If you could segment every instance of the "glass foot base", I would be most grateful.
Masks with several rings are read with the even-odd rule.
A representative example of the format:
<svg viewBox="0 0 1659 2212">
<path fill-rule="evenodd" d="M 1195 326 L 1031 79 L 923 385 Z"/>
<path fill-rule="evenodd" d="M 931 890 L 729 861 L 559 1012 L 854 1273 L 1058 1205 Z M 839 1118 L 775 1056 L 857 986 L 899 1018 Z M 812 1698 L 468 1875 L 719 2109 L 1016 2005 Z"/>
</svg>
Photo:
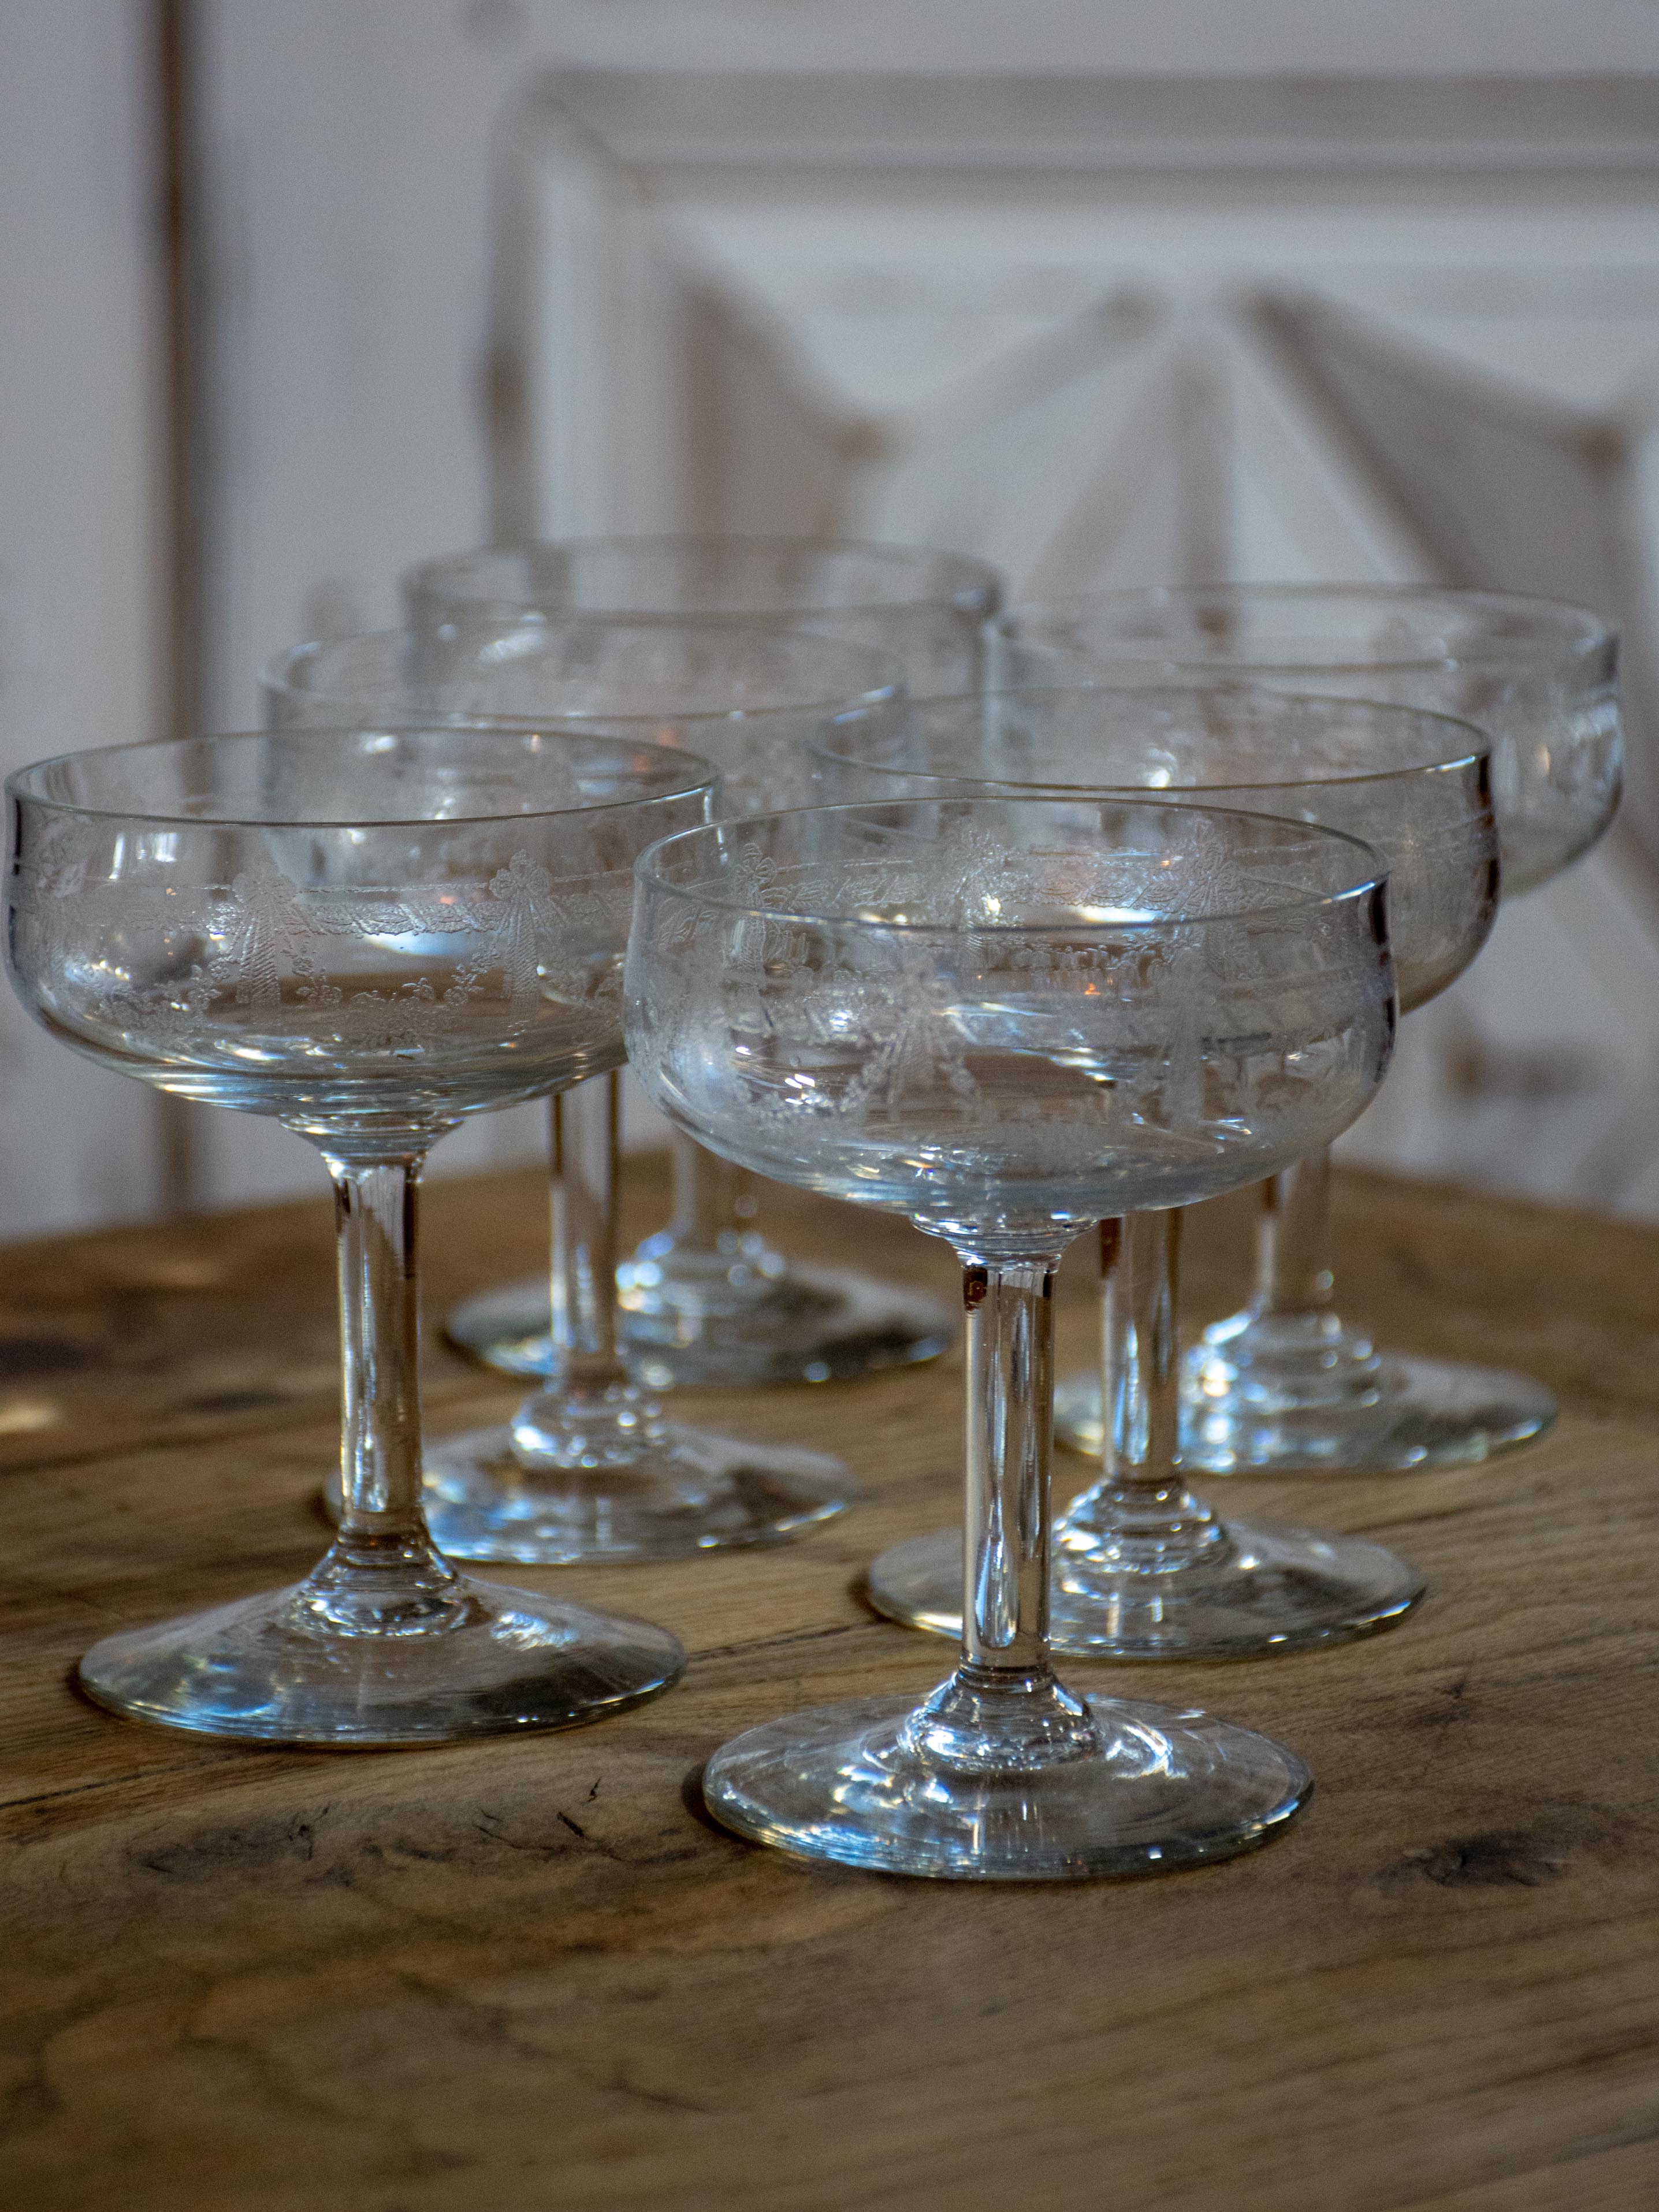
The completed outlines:
<svg viewBox="0 0 1659 2212">
<path fill-rule="evenodd" d="M 1097 1696 L 1084 1701 L 1100 1733 L 1097 1750 L 1030 1771 L 978 1771 L 929 1758 L 911 1738 L 912 1701 L 899 1698 L 868 1698 L 811 1710 L 753 1729 L 725 1745 L 708 1763 L 702 1790 L 710 1813 L 739 1834 L 800 1856 L 894 1874 L 958 1880 L 1059 1881 L 1158 1873 L 1244 1852 L 1267 1841 L 1307 1800 L 1312 1780 L 1302 1759 L 1266 1737 L 1194 1711 Z"/>
<path fill-rule="evenodd" d="M 426 1513 L 434 1540 L 449 1557 L 546 1565 L 599 1564 L 683 1558 L 708 1549 L 777 1543 L 846 1510 L 860 1495 L 856 1480 L 842 1462 L 827 1455 L 794 1448 L 750 1443 L 699 1429 L 668 1425 L 657 1448 L 633 1465 L 566 1471 L 527 1469 L 514 1453 L 512 1429 L 501 1426 L 442 1440 L 426 1451 Z"/>
<path fill-rule="evenodd" d="M 444 1336 L 453 1347 L 495 1371 L 521 1379 L 544 1379 L 551 1373 L 555 1357 L 550 1338 L 551 1312 L 549 1279 L 546 1273 L 476 1296 L 453 1308 L 444 1320 Z"/>
<path fill-rule="evenodd" d="M 1379 1360 L 1375 1388 L 1362 1404 L 1330 1410 L 1262 1407 L 1243 1390 L 1218 1398 L 1192 1390 L 1183 1404 L 1182 1461 L 1188 1469 L 1212 1473 L 1323 1473 L 1398 1472 L 1473 1465 L 1544 1434 L 1558 1417 L 1557 1400 L 1544 1386 L 1518 1373 L 1421 1358 L 1385 1355 Z"/>
<path fill-rule="evenodd" d="M 1476 1464 L 1544 1434 L 1557 1419 L 1557 1401 L 1543 1385 L 1514 1372 L 1412 1357 L 1386 1356 L 1379 1361 L 1376 1388 L 1361 1401 L 1321 1408 L 1264 1407 L 1241 1390 L 1217 1398 L 1194 1385 L 1205 1356 L 1199 1352 L 1188 1363 L 1182 1422 L 1182 1465 L 1191 1473 L 1329 1474 L 1405 1472 Z M 1079 1374 L 1060 1382 L 1055 1396 L 1055 1436 L 1071 1448 L 1098 1457 L 1102 1448 L 1101 1390 L 1097 1376 Z"/>
<path fill-rule="evenodd" d="M 783 1382 L 839 1381 L 933 1359 L 950 1348 L 957 1317 L 954 1308 L 920 1290 L 851 1271 L 792 1265 L 781 1279 L 768 1283 L 735 1310 L 698 1313 L 693 1308 L 654 1314 L 641 1310 L 625 1288 L 618 1318 L 620 1339 L 631 1366 L 648 1387 L 704 1386 L 750 1387 Z"/>
<path fill-rule="evenodd" d="M 1409 1611 L 1423 1596 L 1426 1584 L 1416 1570 L 1387 1549 L 1360 1539 L 1227 1521 L 1207 1551 L 1189 1565 L 1160 1571 L 1120 1570 L 1091 1558 L 1068 1558 L 1058 1541 L 1051 1578 L 1051 1646 L 1057 1655 L 1132 1660 L 1243 1657 L 1293 1651 L 1352 1639 L 1387 1626 Z M 904 1625 L 959 1638 L 963 1581 L 961 1532 L 946 1528 L 895 1547 L 875 1560 L 866 1578 L 869 1600 L 880 1612 Z"/>
<path fill-rule="evenodd" d="M 652 1389 L 678 1386 L 751 1387 L 781 1382 L 843 1380 L 933 1358 L 947 1349 L 955 1337 L 955 1309 L 926 1292 L 848 1271 L 792 1267 L 781 1281 L 767 1285 L 738 1312 L 706 1317 L 649 1316 L 624 1307 L 618 1316 L 621 1345 L 637 1378 Z M 544 1377 L 551 1368 L 549 1290 L 544 1278 L 468 1300 L 448 1316 L 445 1334 L 457 1347 L 497 1371 L 523 1377 Z"/>
<path fill-rule="evenodd" d="M 237 1740 L 330 1747 L 416 1745 L 585 1723 L 633 1705 L 676 1682 L 686 1661 L 677 1638 L 652 1625 L 541 1595 L 460 1577 L 447 1587 L 450 1601 L 440 1623 L 403 1632 L 351 1635 L 320 1627 L 313 1587 L 306 1583 L 103 1639 L 79 1663 L 80 1685 L 97 1704 L 128 1717 Z"/>
</svg>

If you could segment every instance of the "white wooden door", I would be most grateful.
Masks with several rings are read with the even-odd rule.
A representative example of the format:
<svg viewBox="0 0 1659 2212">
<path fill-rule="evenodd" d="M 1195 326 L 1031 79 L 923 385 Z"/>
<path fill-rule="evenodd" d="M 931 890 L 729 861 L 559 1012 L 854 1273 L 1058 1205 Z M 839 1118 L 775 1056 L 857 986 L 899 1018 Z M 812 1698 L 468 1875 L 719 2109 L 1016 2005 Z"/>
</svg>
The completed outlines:
<svg viewBox="0 0 1659 2212">
<path fill-rule="evenodd" d="M 1653 74 L 1659 70 L 1659 10 L 1635 0 L 1395 0 L 1389 9 L 1333 9 L 1309 0 L 194 0 L 195 192 L 202 228 L 196 476 L 201 501 L 202 711 L 221 727 L 250 720 L 258 661 L 300 636 L 392 619 L 396 572 L 416 556 L 490 535 L 696 519 L 932 536 L 990 553 L 1033 586 L 1236 569 L 1383 574 L 1428 571 L 1436 551 L 1334 453 L 1237 301 L 1266 285 L 1307 287 L 1486 372 L 1498 368 L 1638 436 L 1659 345 Z M 0 229 L 0 744 L 8 758 L 162 727 L 163 426 L 156 244 L 155 10 L 143 0 L 0 0 L 0 161 L 8 221 Z M 1603 863 L 1511 917 L 1469 984 L 1479 1036 L 1396 1080 L 1372 1139 L 1421 1164 L 1487 1166 L 1497 1151 L 1510 1179 L 1659 1207 L 1659 1133 L 1616 1105 L 1656 1038 L 1650 928 Z M 9 1137 L 0 1167 L 0 1227 L 15 1230 L 148 1209 L 164 1188 L 154 1101 L 67 1054 L 0 1007 Z M 316 1188 L 317 1165 L 296 1140 L 242 1117 L 187 1109 L 199 1200 Z M 437 1167 L 531 1151 L 535 1116 L 498 1116 L 440 1148 Z M 1520 1048 L 1601 1072 L 1540 1105 L 1537 1060 L 1503 1073 Z M 1457 1108 L 1458 1084 L 1510 1116 L 1500 1145 Z"/>
<path fill-rule="evenodd" d="M 159 410 L 151 8 L 138 0 L 0 0 L 0 771 L 58 751 L 156 735 L 165 711 L 158 599 L 165 575 L 157 466 Z M 157 1100 L 137 1085 L 75 1058 L 28 1021 L 9 990 L 0 985 L 0 1234 L 14 1236 L 151 1210 L 162 1187 L 162 1134 Z"/>
</svg>

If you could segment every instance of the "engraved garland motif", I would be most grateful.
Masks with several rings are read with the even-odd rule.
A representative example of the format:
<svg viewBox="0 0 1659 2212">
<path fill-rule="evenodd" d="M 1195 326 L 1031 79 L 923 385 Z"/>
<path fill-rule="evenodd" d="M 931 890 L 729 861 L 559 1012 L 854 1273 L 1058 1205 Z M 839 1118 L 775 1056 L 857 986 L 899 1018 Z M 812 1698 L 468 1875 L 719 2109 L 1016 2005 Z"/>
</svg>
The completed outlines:
<svg viewBox="0 0 1659 2212">
<path fill-rule="evenodd" d="M 1351 941 L 1351 925 L 1320 914 L 1304 918 L 1295 972 L 1264 961 L 1253 933 L 1205 924 L 1261 902 L 1261 890 L 1239 870 L 1219 832 L 1199 821 L 1177 854 L 1161 855 L 1074 849 L 1020 851 L 981 823 L 959 821 L 923 849 L 840 861 L 830 874 L 811 862 L 783 868 L 753 843 L 739 849 L 719 889 L 741 913 L 706 907 L 664 913 L 658 933 L 689 988 L 664 994 L 656 1017 L 670 1036 L 706 1041 L 712 1029 L 698 987 L 720 997 L 719 1032 L 744 1074 L 748 1110 L 778 1131 L 824 1116 L 898 1115 L 921 1100 L 935 1116 L 953 1105 L 982 1124 L 1022 1124 L 1022 1151 L 1096 1155 L 1118 1115 L 1174 1128 L 1205 1121 L 1205 1056 L 1225 1055 L 1241 1111 L 1250 1110 L 1259 1077 L 1275 1072 L 1261 1044 L 1286 1018 L 1286 998 L 1322 986 Z M 1088 1095 L 1037 1099 L 1006 1090 L 1006 1062 L 1023 1052 L 1019 1024 L 1035 1018 L 1083 1064 L 1111 1046 Z M 962 1019 L 963 957 L 1006 978 L 1006 1029 L 975 1036 Z M 1150 919 L 1173 910 L 1185 918 L 1159 929 L 1100 935 L 1103 916 Z M 1077 911 L 1080 933 L 1068 941 L 1062 921 L 1046 921 L 1025 936 L 1006 925 L 1024 912 L 1060 916 Z M 1004 1093 L 990 1097 L 975 1070 L 975 1053 L 1005 1061 Z M 722 958 L 714 965 L 693 949 L 711 925 L 720 929 Z M 878 927 L 850 931 L 811 918 L 828 908 Z M 954 933 L 951 963 L 938 966 L 938 929 Z"/>
<path fill-rule="evenodd" d="M 315 1029 L 318 1012 L 326 1009 L 330 1031 L 356 1046 L 404 1051 L 447 1030 L 499 970 L 500 996 L 526 1014 L 547 994 L 578 1000 L 614 996 L 619 988 L 617 915 L 629 893 L 625 878 L 555 885 L 550 871 L 526 852 L 516 852 L 483 884 L 389 894 L 307 891 L 268 860 L 242 869 L 228 886 L 194 887 L 185 893 L 165 883 L 88 881 L 86 860 L 59 854 L 50 839 L 14 875 L 15 925 L 41 945 L 37 973 L 73 973 L 79 946 L 114 931 L 161 940 L 179 933 L 206 940 L 210 951 L 151 984 L 111 979 L 88 994 L 82 1009 L 95 1023 L 174 1038 L 203 1029 L 225 1001 L 260 1015 L 270 1027 Z M 459 941 L 438 978 L 419 973 L 394 988 L 346 989 L 328 973 L 322 951 L 328 940 L 439 937 Z"/>
</svg>

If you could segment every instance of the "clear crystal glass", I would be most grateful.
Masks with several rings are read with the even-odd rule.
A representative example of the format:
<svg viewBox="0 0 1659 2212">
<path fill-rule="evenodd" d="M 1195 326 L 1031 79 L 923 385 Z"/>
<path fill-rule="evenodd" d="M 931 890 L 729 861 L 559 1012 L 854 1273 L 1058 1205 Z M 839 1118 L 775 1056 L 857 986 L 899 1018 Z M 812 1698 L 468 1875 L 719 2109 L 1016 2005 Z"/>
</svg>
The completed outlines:
<svg viewBox="0 0 1659 2212">
<path fill-rule="evenodd" d="M 1032 690 L 915 705 L 901 726 L 844 714 L 814 745 L 816 781 L 826 799 L 1023 790 L 1119 797 L 1151 788 L 1364 834 L 1389 862 L 1390 932 L 1401 1008 L 1419 1005 L 1460 974 L 1488 933 L 1497 905 L 1497 850 L 1485 738 L 1467 722 L 1416 710 L 1230 685 L 1145 689 L 1127 684 L 1071 690 Z M 1059 1526 L 1053 1633 L 1058 1650 L 1127 1659 L 1291 1650 L 1354 1636 L 1395 1620 L 1422 1591 L 1419 1579 L 1389 1553 L 1357 1539 L 1218 1518 L 1186 1486 L 1178 1437 L 1176 1271 L 1179 1218 L 1164 1214 L 1109 1224 L 1103 1241 L 1103 1367 L 1060 1388 L 1060 1433 L 1091 1421 L 1099 1451 L 1102 1397 L 1115 1408 L 1104 1479 L 1068 1507 Z M 872 1566 L 869 1593 L 883 1609 L 911 1624 L 955 1634 L 957 1568 L 949 1531 L 895 1547 Z M 1322 1419 L 1343 1382 L 1358 1399 L 1370 1381 L 1332 1373 L 1326 1345 L 1302 1346 Z"/>
<path fill-rule="evenodd" d="M 588 539 L 484 550 L 432 559 L 410 570 L 404 581 L 409 622 L 434 636 L 458 623 L 490 627 L 506 639 L 520 639 L 538 623 L 575 611 L 718 622 L 736 617 L 811 626 L 895 655 L 910 687 L 926 692 L 977 688 L 988 617 L 1001 605 L 1002 578 L 985 562 L 929 549 L 808 539 L 704 537 Z M 653 1385 L 837 1380 L 937 1355 L 954 1335 L 955 1317 L 927 1295 L 851 1269 L 827 1269 L 788 1260 L 769 1242 L 753 1180 L 680 1138 L 675 1145 L 675 1218 L 623 1262 L 621 1336 L 634 1366 Z M 738 790 L 731 803 L 749 807 L 797 804 L 794 792 L 750 788 Z M 474 1344 L 496 1326 L 492 1308 L 465 1318 Z M 751 703 L 799 704 L 789 692 Z"/>
<path fill-rule="evenodd" d="M 763 617 L 827 631 L 894 654 L 903 662 L 907 684 L 919 695 L 978 688 L 986 643 L 984 624 L 1002 605 L 1005 585 L 999 570 L 975 558 L 927 548 L 836 540 L 731 536 L 588 538 L 438 556 L 412 567 L 404 578 L 405 614 L 410 626 L 430 631 L 451 623 L 488 623 L 510 633 L 540 617 L 574 613 Z"/>
<path fill-rule="evenodd" d="M 770 1362 L 818 1350 L 831 1312 L 872 1364 L 936 1352 L 949 1340 L 954 1317 L 941 1309 L 919 1337 L 903 1299 L 855 1278 L 789 1279 L 757 1237 L 697 1237 L 731 1170 L 696 1154 L 714 1172 L 683 1176 L 679 1216 L 635 1264 L 641 1276 L 654 1252 L 659 1280 L 640 1291 L 641 1331 L 629 1347 L 618 1345 L 615 1216 L 618 1122 L 616 1079 L 603 1079 L 552 1102 L 552 1280 L 483 1294 L 449 1317 L 450 1337 L 498 1366 L 537 1376 L 538 1386 L 508 1424 L 444 1440 L 427 1454 L 428 1511 L 439 1542 L 456 1556 L 547 1564 L 684 1556 L 702 1549 L 781 1540 L 845 1509 L 858 1492 L 845 1463 L 823 1453 L 761 1443 L 666 1418 L 656 1393 L 675 1376 L 655 1352 L 681 1339 L 718 1354 L 723 1330 L 749 1325 L 755 1380 L 777 1379 Z M 896 663 L 872 647 L 733 619 L 577 617 L 524 624 L 510 636 L 493 624 L 377 634 L 293 649 L 264 675 L 267 714 L 285 726 L 355 715 L 492 718 L 495 726 L 583 727 L 690 747 L 719 769 L 727 804 L 781 806 L 805 794 L 804 739 L 834 708 L 854 700 L 879 721 L 899 711 Z M 675 1294 L 673 1255 L 691 1248 L 678 1279 L 696 1285 L 690 1322 Z"/>
<path fill-rule="evenodd" d="M 333 1180 L 338 1236 L 343 1370 L 342 1508 L 338 1534 L 319 1565 L 295 1586 L 105 1639 L 81 1662 L 81 1681 L 94 1699 L 127 1716 L 219 1735 L 334 1747 L 428 1742 L 590 1721 L 669 1686 L 684 1656 L 665 1631 L 573 1602 L 459 1576 L 433 1544 L 423 1515 L 417 1347 L 416 1188 L 427 1149 L 467 1115 L 551 1093 L 623 1060 L 618 987 L 635 856 L 655 838 L 711 817 L 712 772 L 687 753 L 599 736 L 381 727 L 244 735 L 93 750 L 35 765 L 10 778 L 9 959 L 13 982 L 30 1014 L 73 1050 L 167 1091 L 277 1119 L 319 1148 Z"/>
<path fill-rule="evenodd" d="M 1091 681 L 1091 670 L 1133 684 L 1248 679 L 1282 690 L 1343 695 L 1449 713 L 1479 726 L 1490 744 L 1504 896 L 1510 899 L 1551 879 L 1596 842 L 1618 805 L 1622 755 L 1615 632 L 1596 614 L 1577 607 L 1522 596 L 1413 586 L 1243 585 L 1126 592 L 1023 606 L 1000 619 L 988 651 L 996 684 Z M 1328 1162 L 1318 1157 L 1299 1164 L 1267 1188 L 1258 1237 L 1255 1293 L 1245 1310 L 1210 1328 L 1185 1365 L 1186 1461 L 1212 1472 L 1346 1472 L 1468 1464 L 1540 1434 L 1555 1418 L 1554 1397 L 1533 1379 L 1500 1369 L 1382 1352 L 1336 1311 L 1328 1224 Z M 1061 1431 L 1085 1448 L 1100 1448 L 1099 1394 L 1069 1393 Z"/>
<path fill-rule="evenodd" d="M 807 1188 L 906 1215 L 960 1255 L 968 1324 L 966 1529 L 960 1553 L 961 1661 L 921 1706 L 867 1698 L 761 1725 L 718 1751 L 703 1780 L 710 1809 L 738 1832 L 803 1855 L 909 1875 L 1030 1880 L 1151 1871 L 1228 1855 L 1266 1840 L 1303 1802 L 1310 1778 L 1293 1753 L 1201 1713 L 1072 1693 L 1048 1662 L 1052 1279 L 1064 1246 L 1104 1214 L 1187 1204 L 1285 1163 L 1343 1127 L 1369 1100 L 1390 1054 L 1395 1012 L 1381 864 L 1370 848 L 1334 832 L 1241 813 L 1152 802 L 947 798 L 817 809 L 737 821 L 665 842 L 641 861 L 625 983 L 629 1057 L 669 1116 L 742 1164 Z"/>
</svg>

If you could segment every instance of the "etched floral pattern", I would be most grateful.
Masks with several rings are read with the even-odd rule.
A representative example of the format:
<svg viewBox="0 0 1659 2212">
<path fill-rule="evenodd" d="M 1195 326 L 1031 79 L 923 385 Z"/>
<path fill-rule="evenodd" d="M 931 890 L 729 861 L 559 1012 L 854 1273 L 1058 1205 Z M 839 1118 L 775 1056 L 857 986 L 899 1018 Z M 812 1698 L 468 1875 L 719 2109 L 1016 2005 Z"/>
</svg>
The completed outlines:
<svg viewBox="0 0 1659 2212">
<path fill-rule="evenodd" d="M 550 872 L 520 852 L 490 878 L 489 896 L 503 911 L 495 931 L 492 949 L 503 974 L 506 993 L 509 999 L 532 999 L 538 990 L 538 953 L 565 921 L 564 912 L 554 896 Z"/>
<path fill-rule="evenodd" d="M 1262 903 L 1262 884 L 1240 871 L 1222 838 L 1198 820 L 1172 854 L 1018 848 L 981 819 L 949 822 L 939 838 L 825 866 L 805 861 L 782 866 L 755 844 L 739 849 L 718 886 L 722 903 L 750 909 L 726 918 L 720 963 L 711 966 L 700 945 L 709 909 L 667 908 L 658 930 L 679 962 L 689 988 L 666 995 L 657 1020 L 676 1034 L 708 1033 L 708 1011 L 694 986 L 718 988 L 721 1024 L 744 1070 L 750 1109 L 769 1124 L 794 1126 L 827 1115 L 900 1117 L 921 1105 L 934 1115 L 970 1112 L 984 1124 L 1022 1125 L 1021 1143 L 1067 1158 L 1100 1145 L 1108 1122 L 1126 1114 L 1158 1127 L 1182 1127 L 1203 1116 L 1206 1052 L 1230 1051 L 1241 1104 L 1252 1101 L 1256 1074 L 1247 1036 L 1283 1024 L 1287 994 L 1322 977 L 1329 955 L 1316 915 L 1303 926 L 1304 962 L 1264 961 L 1261 939 L 1248 931 L 1223 934 L 1195 919 L 1149 930 L 1126 926 L 1146 915 L 1225 914 Z M 1007 1073 L 1018 1062 L 1022 1024 L 1041 1026 L 1048 1053 L 1089 1061 L 1109 1015 L 1113 1060 L 1072 1099 L 1023 1097 Z M 874 927 L 847 932 L 812 916 L 850 910 Z M 1000 1006 L 996 1020 L 963 1014 L 975 997 Z M 1216 1037 L 1224 1007 L 1246 1038 Z M 976 1066 L 998 1067 L 997 1091 L 988 1094 Z M 1100 934 L 1102 920 L 1121 917 L 1122 937 Z M 1037 915 L 1043 922 L 1022 932 L 1006 926 Z"/>
<path fill-rule="evenodd" d="M 14 878 L 15 924 L 37 944 L 36 964 L 46 973 L 87 968 L 91 949 L 117 938 L 130 955 L 125 974 L 93 962 L 106 981 L 88 992 L 87 1010 L 96 1022 L 176 1039 L 235 1008 L 276 1029 L 317 1030 L 322 1014 L 331 1032 L 354 1045 L 404 1051 L 445 1031 L 481 995 L 503 999 L 528 1015 L 545 992 L 574 1000 L 615 994 L 625 884 L 599 878 L 556 887 L 548 868 L 520 851 L 485 880 L 394 892 L 306 890 L 268 860 L 241 869 L 228 885 L 179 888 L 159 878 L 100 881 L 46 842 Z M 386 945 L 393 966 L 435 939 L 448 943 L 429 968 L 392 982 L 367 978 L 354 990 L 350 962 L 341 967 L 330 948 L 340 940 Z"/>
<path fill-rule="evenodd" d="M 1089 848 L 1059 805 L 1049 836 L 1016 843 L 988 801 L 968 821 L 920 805 L 910 822 L 778 828 L 680 897 L 647 897 L 629 959 L 629 1047 L 653 1070 L 672 1116 L 746 1164 L 936 1222 L 981 1206 L 1023 1212 L 1035 1226 L 1074 1219 L 1124 1178 L 1153 1204 L 1224 1186 L 1236 1153 L 1285 1149 L 1297 1133 L 1324 1132 L 1322 1098 L 1358 1096 L 1376 1081 L 1389 1036 L 1389 968 L 1370 899 L 1351 896 L 1326 911 L 1320 833 L 1267 832 L 1266 838 L 1186 818 L 1172 829 L 1147 810 L 1141 849 Z M 712 927 L 687 926 L 697 891 Z"/>
</svg>

